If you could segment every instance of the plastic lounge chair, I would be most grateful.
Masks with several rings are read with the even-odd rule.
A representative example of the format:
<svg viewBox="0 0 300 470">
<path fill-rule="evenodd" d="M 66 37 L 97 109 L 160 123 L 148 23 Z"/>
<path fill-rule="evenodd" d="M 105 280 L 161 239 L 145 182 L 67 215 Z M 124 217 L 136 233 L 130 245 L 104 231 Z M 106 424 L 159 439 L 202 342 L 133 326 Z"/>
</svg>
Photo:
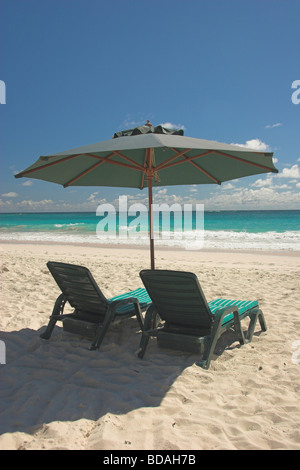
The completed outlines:
<svg viewBox="0 0 300 470">
<path fill-rule="evenodd" d="M 63 330 L 73 333 L 88 337 L 93 340 L 89 349 L 93 350 L 99 348 L 110 325 L 131 317 L 135 315 L 142 329 L 143 326 L 143 319 L 141 313 L 150 305 L 151 301 L 145 289 L 140 288 L 122 295 L 107 299 L 101 291 L 89 270 L 82 266 L 75 265 L 57 262 L 48 262 L 47 266 L 62 292 L 58 297 L 56 301 L 47 327 L 45 332 L 39 336 L 44 339 L 49 339 L 57 321 L 63 321 Z M 63 311 L 67 301 L 74 309 L 73 313 L 63 315 Z"/>
<path fill-rule="evenodd" d="M 157 337 L 158 346 L 201 354 L 202 358 L 196 364 L 203 368 L 208 369 L 218 338 L 229 328 L 233 327 L 241 345 L 251 341 L 258 318 L 262 330 L 266 332 L 266 324 L 263 314 L 256 301 L 244 301 L 217 299 L 208 303 L 205 298 L 196 275 L 188 272 L 161 270 L 141 270 L 140 276 L 148 292 L 152 302 L 146 313 L 138 357 L 143 358 L 150 336 Z M 247 334 L 244 335 L 241 325 L 241 320 L 247 316 L 251 317 Z M 156 328 L 155 319 L 158 315 L 165 324 Z"/>
</svg>

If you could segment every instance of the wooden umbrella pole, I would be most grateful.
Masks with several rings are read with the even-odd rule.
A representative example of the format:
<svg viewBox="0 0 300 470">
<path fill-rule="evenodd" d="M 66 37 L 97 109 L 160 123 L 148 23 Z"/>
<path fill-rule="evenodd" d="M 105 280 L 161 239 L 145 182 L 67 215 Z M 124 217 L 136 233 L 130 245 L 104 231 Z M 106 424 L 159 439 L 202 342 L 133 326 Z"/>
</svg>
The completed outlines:
<svg viewBox="0 0 300 470">
<path fill-rule="evenodd" d="M 149 226 L 150 248 L 150 253 L 151 269 L 155 269 L 154 243 L 153 221 L 152 192 L 153 173 L 152 164 L 152 149 L 149 149 L 148 154 L 148 166 L 147 170 L 148 192 L 149 214 Z"/>
<path fill-rule="evenodd" d="M 154 247 L 154 242 L 153 223 L 153 219 L 152 198 L 152 181 L 153 177 L 152 175 L 150 176 L 149 174 L 148 179 L 148 185 L 149 205 L 149 225 L 150 245 L 150 249 L 151 269 L 154 270 L 155 268 Z"/>
</svg>

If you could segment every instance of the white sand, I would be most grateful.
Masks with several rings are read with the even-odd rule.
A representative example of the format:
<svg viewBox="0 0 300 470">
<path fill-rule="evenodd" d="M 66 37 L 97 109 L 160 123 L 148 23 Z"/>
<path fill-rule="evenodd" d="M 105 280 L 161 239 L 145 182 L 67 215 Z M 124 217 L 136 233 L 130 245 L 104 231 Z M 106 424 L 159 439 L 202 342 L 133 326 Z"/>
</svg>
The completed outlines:
<svg viewBox="0 0 300 470">
<path fill-rule="evenodd" d="M 251 343 L 241 347 L 229 334 L 224 335 L 208 371 L 195 366 L 196 355 L 158 349 L 155 339 L 150 342 L 143 361 L 136 356 L 141 335 L 136 320 L 132 319 L 110 329 L 99 351 L 88 351 L 89 340 L 64 332 L 59 323 L 49 341 L 40 339 L 39 334 L 46 324 L 59 291 L 45 264 L 49 259 L 85 265 L 89 268 L 102 289 L 108 297 L 142 286 L 138 272 L 149 265 L 149 250 L 48 245 L 1 244 L 1 306 L 0 339 L 6 345 L 6 364 L 0 365 L 0 449 L 85 449 L 128 450 L 265 449 L 300 449 L 300 403 L 299 256 L 280 256 L 272 254 L 182 252 L 156 250 L 156 267 L 191 271 L 197 274 L 208 300 L 218 297 L 258 299 L 266 319 L 268 332 L 259 334 L 259 325 Z"/>
</svg>

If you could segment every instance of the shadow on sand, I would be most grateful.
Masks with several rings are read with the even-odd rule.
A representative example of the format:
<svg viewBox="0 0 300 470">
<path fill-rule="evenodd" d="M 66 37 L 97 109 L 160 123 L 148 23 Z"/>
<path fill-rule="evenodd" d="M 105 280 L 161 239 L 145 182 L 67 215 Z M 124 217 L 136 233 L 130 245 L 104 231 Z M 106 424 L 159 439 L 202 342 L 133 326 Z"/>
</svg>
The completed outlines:
<svg viewBox="0 0 300 470">
<path fill-rule="evenodd" d="M 88 350 L 91 341 L 63 331 L 62 327 L 56 327 L 50 340 L 42 340 L 39 336 L 44 329 L 37 331 L 30 329 L 8 332 L 0 332 L 0 340 L 4 342 L 6 347 L 6 364 L 0 366 L 0 434 L 18 432 L 34 433 L 46 423 L 57 421 L 75 421 L 81 419 L 97 420 L 108 413 L 125 414 L 140 407 L 158 407 L 173 384 L 186 368 L 192 366 L 199 357 L 195 355 L 159 349 L 155 340 L 151 340 L 143 361 L 135 355 L 139 347 L 140 336 L 135 319 L 131 319 L 121 325 L 112 327 L 106 336 L 100 350 L 92 351 Z M 214 360 L 226 349 L 240 346 L 233 333 L 228 331 L 220 339 L 216 347 Z M 208 372 L 196 367 L 203 375 Z"/>
</svg>

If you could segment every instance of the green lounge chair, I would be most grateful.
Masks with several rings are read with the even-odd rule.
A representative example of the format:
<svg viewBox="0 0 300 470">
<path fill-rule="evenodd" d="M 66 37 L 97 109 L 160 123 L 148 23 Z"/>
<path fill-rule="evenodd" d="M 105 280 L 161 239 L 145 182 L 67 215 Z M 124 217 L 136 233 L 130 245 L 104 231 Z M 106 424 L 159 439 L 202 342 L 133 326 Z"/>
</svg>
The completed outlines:
<svg viewBox="0 0 300 470">
<path fill-rule="evenodd" d="M 148 292 L 152 302 L 146 313 L 138 357 L 143 358 L 150 336 L 156 337 L 159 346 L 202 354 L 202 358 L 197 364 L 204 369 L 208 369 L 218 339 L 222 333 L 229 328 L 233 327 L 241 345 L 252 340 L 257 318 L 259 318 L 262 331 L 266 331 L 266 325 L 263 314 L 256 301 L 242 301 L 219 299 L 207 303 L 198 280 L 195 274 L 187 272 L 160 270 L 141 270 L 140 276 Z M 250 316 L 250 322 L 246 337 L 241 327 L 241 319 Z M 156 327 L 156 321 L 157 316 L 164 322 L 163 326 Z"/>
<path fill-rule="evenodd" d="M 44 339 L 49 339 L 57 321 L 63 321 L 63 329 L 69 332 L 85 336 L 93 340 L 89 349 L 93 350 L 99 348 L 104 337 L 110 325 L 131 317 L 135 315 L 142 329 L 143 326 L 143 319 L 141 313 L 150 305 L 151 301 L 145 289 L 139 288 L 133 291 L 112 298 L 108 300 L 102 293 L 92 275 L 88 269 L 82 266 L 75 265 L 57 262 L 48 262 L 47 266 L 59 287 L 62 292 L 56 300 L 48 325 L 44 333 L 39 336 Z M 67 301 L 75 311 L 69 314 L 62 314 Z"/>
</svg>

